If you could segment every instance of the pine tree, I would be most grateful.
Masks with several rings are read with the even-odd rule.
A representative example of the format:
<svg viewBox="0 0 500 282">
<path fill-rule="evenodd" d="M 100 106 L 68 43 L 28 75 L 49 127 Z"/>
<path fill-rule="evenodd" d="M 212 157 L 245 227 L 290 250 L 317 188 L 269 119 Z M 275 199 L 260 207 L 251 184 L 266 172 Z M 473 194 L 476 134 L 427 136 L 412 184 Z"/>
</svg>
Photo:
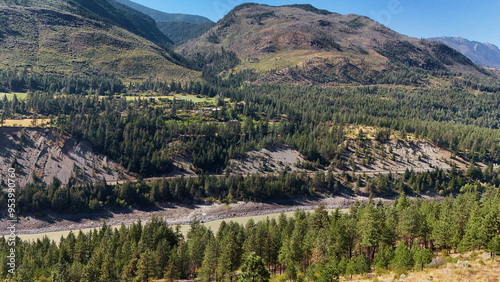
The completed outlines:
<svg viewBox="0 0 500 282">
<path fill-rule="evenodd" d="M 494 236 L 490 241 L 487 246 L 488 249 L 492 257 L 493 258 L 498 255 L 500 255 L 500 237 L 498 236 Z"/>
<path fill-rule="evenodd" d="M 203 262 L 199 274 L 202 281 L 210 281 L 217 280 L 218 263 L 218 259 L 219 251 L 215 242 L 212 238 L 209 242 L 206 247 Z"/>
<path fill-rule="evenodd" d="M 329 264 L 321 264 L 321 267 L 319 272 L 319 276 L 317 279 L 318 282 L 337 282 L 339 279 L 339 273 L 337 269 L 333 265 Z"/>
<path fill-rule="evenodd" d="M 351 257 L 351 258 L 347 264 L 346 266 L 345 275 L 350 277 L 350 279 L 352 279 L 352 275 L 356 274 L 357 272 L 356 258 L 355 257 Z"/>
<path fill-rule="evenodd" d="M 412 254 L 403 241 L 401 241 L 398 245 L 395 251 L 394 257 L 391 263 L 394 268 L 400 270 L 404 270 L 409 269 L 414 265 L 413 260 Z"/>
<path fill-rule="evenodd" d="M 406 208 L 401 209 L 399 213 L 399 224 L 397 225 L 397 229 L 399 237 L 404 239 L 405 241 L 409 241 L 410 245 L 411 246 L 415 238 L 419 235 L 420 231 L 420 222 L 422 221 L 420 217 L 419 210 L 418 206 L 413 202 Z"/>
<path fill-rule="evenodd" d="M 286 274 L 289 279 L 295 279 L 297 274 L 297 267 L 295 262 L 293 258 L 293 253 L 290 239 L 286 238 L 283 242 L 282 246 L 279 252 L 279 262 L 284 265 L 286 266 Z"/>
<path fill-rule="evenodd" d="M 391 246 L 387 246 L 384 248 L 379 250 L 375 256 L 373 262 L 375 268 L 380 269 L 388 269 L 389 266 L 394 256 L 394 253 Z"/>
<path fill-rule="evenodd" d="M 483 217 L 480 212 L 480 211 L 477 207 L 470 212 L 470 216 L 465 229 L 465 235 L 459 243 L 458 248 L 459 251 L 465 251 L 480 246 L 482 241 L 480 237 L 481 237 L 481 231 L 483 224 Z"/>
<path fill-rule="evenodd" d="M 375 208 L 372 204 L 368 204 L 361 212 L 360 220 L 358 222 L 358 228 L 361 233 L 361 239 L 360 246 L 367 249 L 367 253 L 370 259 L 372 260 L 375 249 L 378 245 L 379 235 L 379 231 L 377 226 L 376 217 L 376 212 Z"/>
<path fill-rule="evenodd" d="M 53 274 L 53 281 L 56 282 L 65 282 L 70 281 L 69 277 L 69 273 L 68 264 L 64 261 L 60 261 L 56 266 L 56 268 Z"/>
<path fill-rule="evenodd" d="M 236 240 L 236 234 L 231 232 L 233 230 L 228 230 L 223 236 L 223 238 L 220 243 L 219 248 L 221 250 L 218 259 L 218 277 L 230 277 L 231 282 L 235 270 L 239 267 L 239 261 L 240 253 L 238 244 Z"/>
<path fill-rule="evenodd" d="M 266 267 L 263 259 L 252 252 L 247 257 L 242 265 L 241 270 L 242 271 L 238 278 L 238 281 L 243 282 L 265 282 L 269 281 L 270 275 L 269 271 Z"/>
<path fill-rule="evenodd" d="M 93 282 L 100 281 L 101 273 L 100 264 L 101 266 L 101 261 L 99 257 L 101 255 L 93 255 L 84 269 L 82 282 Z"/>
<path fill-rule="evenodd" d="M 368 259 L 365 255 L 361 255 L 356 258 L 356 273 L 361 274 L 365 273 L 370 272 L 371 268 L 370 267 L 370 263 Z"/>
<path fill-rule="evenodd" d="M 138 258 L 132 258 L 128 263 L 123 269 L 122 273 L 121 278 L 123 281 L 133 281 L 133 278 L 136 277 L 137 269 Z"/>
<path fill-rule="evenodd" d="M 176 265 L 178 262 L 177 250 L 175 247 L 171 252 L 170 256 L 170 260 L 165 270 L 164 274 L 164 278 L 169 282 L 181 278 L 181 274 Z"/>
<path fill-rule="evenodd" d="M 140 257 L 140 258 L 137 263 L 137 269 L 136 276 L 134 280 L 137 281 L 149 281 L 150 278 L 154 278 L 157 274 L 157 262 L 154 257 L 154 253 L 150 250 L 146 250 Z"/>
<path fill-rule="evenodd" d="M 432 251 L 432 250 L 424 248 L 417 247 L 413 247 L 413 259 L 415 263 L 415 267 L 421 269 L 419 270 L 423 270 L 424 265 L 429 263 L 431 262 L 434 255 Z"/>
</svg>

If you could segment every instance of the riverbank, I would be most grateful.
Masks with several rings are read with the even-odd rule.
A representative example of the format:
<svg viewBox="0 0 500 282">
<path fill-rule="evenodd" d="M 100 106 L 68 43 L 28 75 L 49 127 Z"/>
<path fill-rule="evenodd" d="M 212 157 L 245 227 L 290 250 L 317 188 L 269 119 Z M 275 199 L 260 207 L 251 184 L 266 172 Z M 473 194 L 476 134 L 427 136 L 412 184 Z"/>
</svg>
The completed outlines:
<svg viewBox="0 0 500 282">
<path fill-rule="evenodd" d="M 42 238 L 44 234 L 53 233 L 51 238 L 59 238 L 70 231 L 87 230 L 101 227 L 104 222 L 111 226 L 130 225 L 139 221 L 145 223 L 156 217 L 166 221 L 170 225 L 182 225 L 187 226 L 195 219 L 205 223 L 215 222 L 225 220 L 242 222 L 252 217 L 258 217 L 264 220 L 267 215 L 277 216 L 282 212 L 292 213 L 297 210 L 307 210 L 311 211 L 321 205 L 330 210 L 338 209 L 347 209 L 356 202 L 366 202 L 370 198 L 363 196 L 338 196 L 336 197 L 314 198 L 304 198 L 290 199 L 264 203 L 250 202 L 239 202 L 230 204 L 216 203 L 203 203 L 195 205 L 187 205 L 168 203 L 149 209 L 141 210 L 135 209 L 112 212 L 110 211 L 92 214 L 64 215 L 52 213 L 42 218 L 28 217 L 22 217 L 16 225 L 17 235 L 24 239 L 31 239 Z M 0 223 L 0 235 L 6 235 L 8 222 L 4 218 Z M 372 198 L 376 202 L 381 201 L 385 203 L 391 203 L 395 200 L 391 198 Z M 441 197 L 425 197 L 429 199 L 437 199 Z M 215 228 L 217 223 L 210 225 Z"/>
</svg>

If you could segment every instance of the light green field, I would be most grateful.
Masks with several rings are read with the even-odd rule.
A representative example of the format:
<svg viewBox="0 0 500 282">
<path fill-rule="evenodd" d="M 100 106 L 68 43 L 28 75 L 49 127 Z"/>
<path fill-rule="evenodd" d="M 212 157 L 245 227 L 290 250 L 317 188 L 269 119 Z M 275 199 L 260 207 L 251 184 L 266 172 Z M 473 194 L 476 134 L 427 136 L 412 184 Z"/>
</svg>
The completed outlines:
<svg viewBox="0 0 500 282">
<path fill-rule="evenodd" d="M 12 100 L 15 94 L 17 97 L 17 99 L 22 100 L 26 100 L 27 98 L 27 93 L 19 93 L 13 92 L 15 93 L 0 93 L 0 99 L 3 99 L 4 96 L 6 96 L 8 100 Z"/>
<path fill-rule="evenodd" d="M 231 222 L 236 222 L 245 225 L 251 218 L 256 222 L 265 221 L 267 218 L 272 219 L 277 219 L 280 215 L 280 213 L 275 213 L 273 214 L 261 215 L 257 216 L 241 217 L 231 218 L 202 223 L 204 225 L 209 228 L 215 233 L 217 232 L 222 221 Z M 38 239 L 43 239 L 44 236 L 47 236 L 52 242 L 52 240 L 58 243 L 62 237 L 66 237 L 71 231 L 63 231 L 43 233 L 33 234 L 22 234 L 18 235 L 22 240 L 27 241 L 35 241 Z M 185 236 L 190 229 L 190 225 L 181 225 L 180 232 Z M 99 228 L 89 228 L 87 229 L 81 229 L 83 233 L 87 233 L 95 229 L 101 229 Z M 290 212 L 285 212 L 286 217 L 290 217 L 294 215 L 295 211 Z M 72 230 L 76 237 L 77 233 L 78 235 L 79 230 Z M 342 209 L 341 212 L 347 212 L 349 209 Z M 112 228 L 120 228 L 120 225 L 116 225 Z M 333 209 L 329 209 L 328 212 L 332 212 L 336 210 Z M 305 212 L 313 212 L 313 210 L 309 210 Z M 8 236 L 4 236 L 5 238 Z"/>
</svg>

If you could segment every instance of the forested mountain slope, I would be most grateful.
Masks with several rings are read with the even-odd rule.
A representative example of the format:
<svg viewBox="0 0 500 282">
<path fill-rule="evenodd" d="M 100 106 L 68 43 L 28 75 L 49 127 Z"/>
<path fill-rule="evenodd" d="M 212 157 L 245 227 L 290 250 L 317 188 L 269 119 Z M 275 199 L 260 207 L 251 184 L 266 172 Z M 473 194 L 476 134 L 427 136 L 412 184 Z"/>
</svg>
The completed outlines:
<svg viewBox="0 0 500 282">
<path fill-rule="evenodd" d="M 113 2 L 122 4 L 148 15 L 155 20 L 161 32 L 162 32 L 177 45 L 184 43 L 193 38 L 197 38 L 207 31 L 215 25 L 212 21 L 204 17 L 195 15 L 179 14 L 172 14 L 152 9 L 128 0 L 113 0 Z"/>
<path fill-rule="evenodd" d="M 198 37 L 202 35 L 214 26 L 215 26 L 215 23 L 194 23 L 178 20 L 169 20 L 167 21 L 158 21 L 157 24 L 159 29 L 167 36 L 177 45 L 185 43 L 190 40 Z"/>
</svg>

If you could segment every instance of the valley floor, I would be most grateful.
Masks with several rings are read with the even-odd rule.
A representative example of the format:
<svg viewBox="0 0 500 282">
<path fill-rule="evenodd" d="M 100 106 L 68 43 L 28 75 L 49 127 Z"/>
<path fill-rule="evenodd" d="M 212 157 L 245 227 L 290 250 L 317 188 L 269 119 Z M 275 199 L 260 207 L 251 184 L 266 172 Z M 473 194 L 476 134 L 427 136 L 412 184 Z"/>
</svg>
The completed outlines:
<svg viewBox="0 0 500 282">
<path fill-rule="evenodd" d="M 167 204 L 149 209 L 139 210 L 125 210 L 117 212 L 108 212 L 89 214 L 70 215 L 48 214 L 44 218 L 22 217 L 17 225 L 17 235 L 21 235 L 25 239 L 34 239 L 41 238 L 50 232 L 54 240 L 64 233 L 52 233 L 73 230 L 75 231 L 100 227 L 105 221 L 107 225 L 116 226 L 123 224 L 130 225 L 139 221 L 146 223 L 153 217 L 157 217 L 167 221 L 170 225 L 189 224 L 195 219 L 205 223 L 224 219 L 228 221 L 232 220 L 245 224 L 238 219 L 244 218 L 273 214 L 284 212 L 292 212 L 296 210 L 313 210 L 322 204 L 328 209 L 347 209 L 356 202 L 366 202 L 370 198 L 363 196 L 347 196 L 342 196 L 319 198 L 301 198 L 264 203 L 252 202 L 239 202 L 231 204 L 221 204 L 217 203 L 192 205 Z M 9 222 L 2 218 L 0 222 L 0 235 L 6 235 Z M 376 202 L 380 201 L 389 203 L 394 200 L 390 198 L 372 198 Z M 441 199 L 437 196 L 423 196 L 428 199 Z"/>
</svg>

